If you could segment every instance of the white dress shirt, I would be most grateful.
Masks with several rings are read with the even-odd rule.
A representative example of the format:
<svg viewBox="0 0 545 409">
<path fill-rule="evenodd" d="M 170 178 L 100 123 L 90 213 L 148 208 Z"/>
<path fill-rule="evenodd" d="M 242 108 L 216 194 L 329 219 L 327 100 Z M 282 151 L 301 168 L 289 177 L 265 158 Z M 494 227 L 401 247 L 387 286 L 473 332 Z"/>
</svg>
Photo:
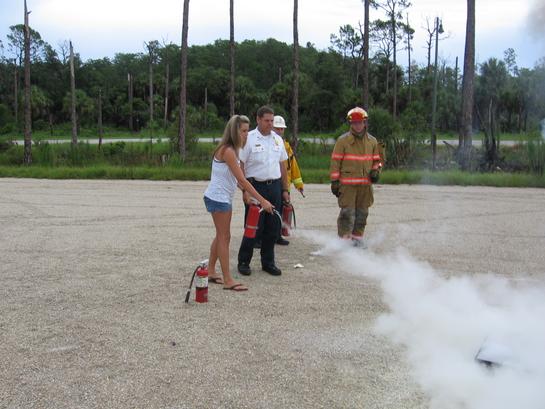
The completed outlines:
<svg viewBox="0 0 545 409">
<path fill-rule="evenodd" d="M 244 163 L 244 170 L 246 178 L 253 178 L 258 181 L 262 181 L 281 178 L 280 162 L 287 160 L 288 156 L 284 144 L 283 139 L 273 131 L 268 135 L 262 135 L 257 128 L 248 133 L 246 145 L 241 149 L 239 156 L 240 161 Z"/>
</svg>

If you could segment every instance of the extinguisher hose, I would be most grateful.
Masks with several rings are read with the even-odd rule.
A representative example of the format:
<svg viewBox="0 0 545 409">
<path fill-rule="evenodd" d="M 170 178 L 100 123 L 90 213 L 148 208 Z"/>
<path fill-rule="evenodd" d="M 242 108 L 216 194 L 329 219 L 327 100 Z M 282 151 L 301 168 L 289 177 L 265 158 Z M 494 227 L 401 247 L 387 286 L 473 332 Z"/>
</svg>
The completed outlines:
<svg viewBox="0 0 545 409">
<path fill-rule="evenodd" d="M 273 209 L 273 213 L 278 217 L 280 223 L 280 227 L 282 227 L 283 222 L 281 214 L 275 209 Z"/>
<path fill-rule="evenodd" d="M 290 204 L 292 210 L 293 224 L 293 228 L 296 229 L 296 218 L 295 211 L 293 205 Z"/>
<path fill-rule="evenodd" d="M 185 299 L 185 303 L 187 303 L 189 302 L 190 294 L 193 283 L 196 273 L 198 270 L 200 266 L 200 264 L 194 271 L 192 275 L 192 277 L 188 288 L 187 291 Z"/>
</svg>

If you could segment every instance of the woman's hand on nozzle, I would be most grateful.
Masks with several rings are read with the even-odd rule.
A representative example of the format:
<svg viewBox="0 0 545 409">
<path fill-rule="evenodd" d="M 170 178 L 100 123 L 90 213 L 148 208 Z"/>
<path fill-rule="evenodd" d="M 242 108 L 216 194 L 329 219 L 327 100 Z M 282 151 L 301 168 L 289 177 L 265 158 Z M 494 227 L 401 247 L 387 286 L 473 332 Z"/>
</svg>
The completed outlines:
<svg viewBox="0 0 545 409">
<path fill-rule="evenodd" d="M 264 211 L 265 211 L 272 214 L 274 207 L 269 201 L 264 199 L 260 204 Z"/>
</svg>

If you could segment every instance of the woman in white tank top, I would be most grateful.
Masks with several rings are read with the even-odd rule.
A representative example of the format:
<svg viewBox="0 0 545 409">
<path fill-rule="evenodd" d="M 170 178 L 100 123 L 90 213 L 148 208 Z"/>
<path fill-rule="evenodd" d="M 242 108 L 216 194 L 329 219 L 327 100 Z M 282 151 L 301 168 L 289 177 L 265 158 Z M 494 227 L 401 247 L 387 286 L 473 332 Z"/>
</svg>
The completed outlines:
<svg viewBox="0 0 545 409">
<path fill-rule="evenodd" d="M 210 182 L 204 193 L 205 206 L 212 216 L 216 230 L 216 234 L 211 244 L 208 268 L 209 272 L 209 281 L 218 284 L 223 284 L 224 289 L 236 291 L 245 291 L 249 289 L 240 283 L 235 282 L 230 272 L 229 255 L 230 233 L 230 227 L 232 212 L 232 201 L 237 185 L 242 191 L 246 191 L 257 200 L 265 211 L 272 213 L 273 208 L 272 204 L 260 195 L 246 179 L 239 165 L 238 154 L 239 149 L 245 144 L 250 122 L 246 116 L 234 115 L 227 123 L 221 141 L 214 152 Z M 216 272 L 216 263 L 219 257 L 223 278 Z"/>
</svg>

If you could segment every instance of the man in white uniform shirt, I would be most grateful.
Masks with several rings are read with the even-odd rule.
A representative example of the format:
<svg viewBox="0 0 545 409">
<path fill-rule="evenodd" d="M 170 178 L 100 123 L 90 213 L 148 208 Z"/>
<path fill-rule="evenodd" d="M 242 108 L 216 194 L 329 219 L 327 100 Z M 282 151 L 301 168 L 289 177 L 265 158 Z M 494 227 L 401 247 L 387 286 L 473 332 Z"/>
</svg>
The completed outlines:
<svg viewBox="0 0 545 409">
<path fill-rule="evenodd" d="M 257 110 L 257 128 L 249 132 L 245 146 L 240 151 L 239 158 L 246 177 L 259 193 L 270 202 L 277 209 L 281 209 L 282 200 L 289 201 L 286 170 L 282 163 L 288 158 L 282 138 L 272 131 L 274 112 L 269 106 L 263 106 Z M 261 212 L 258 232 L 261 237 L 261 263 L 262 269 L 272 275 L 281 275 L 281 270 L 275 265 L 274 246 L 280 234 L 280 219 L 275 215 Z M 243 237 L 238 255 L 238 270 L 242 275 L 251 275 L 250 264 L 256 239 Z M 248 215 L 248 207 L 251 197 L 248 192 L 243 191 L 243 198 Z"/>
</svg>

